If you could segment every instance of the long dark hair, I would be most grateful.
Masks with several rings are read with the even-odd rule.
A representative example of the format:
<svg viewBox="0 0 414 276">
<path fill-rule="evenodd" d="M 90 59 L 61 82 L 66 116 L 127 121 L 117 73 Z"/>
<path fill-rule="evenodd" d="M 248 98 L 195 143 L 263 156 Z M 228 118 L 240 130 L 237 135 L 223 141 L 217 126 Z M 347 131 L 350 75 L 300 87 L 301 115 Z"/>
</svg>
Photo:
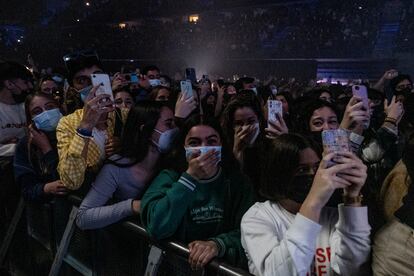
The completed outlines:
<svg viewBox="0 0 414 276">
<path fill-rule="evenodd" d="M 316 151 L 314 145 L 309 140 L 298 134 L 283 134 L 270 142 L 266 152 L 268 153 L 263 156 L 262 165 L 262 173 L 259 191 L 260 196 L 267 200 L 276 201 L 286 198 L 289 186 L 293 179 L 296 171 L 300 163 L 300 152 L 306 148 L 310 148 Z"/>
<path fill-rule="evenodd" d="M 194 114 L 185 120 L 179 134 L 176 139 L 174 144 L 174 148 L 168 156 L 165 162 L 164 167 L 174 170 L 181 173 L 187 170 L 188 166 L 187 161 L 185 155 L 185 151 L 184 147 L 185 143 L 185 139 L 187 135 L 193 127 L 201 125 L 208 126 L 215 130 L 219 134 L 222 144 L 222 158 L 221 165 L 225 170 L 229 170 L 237 168 L 237 163 L 234 158 L 231 149 L 230 151 L 228 145 L 223 138 L 223 134 L 222 129 L 218 121 L 214 117 L 208 116 L 201 116 L 198 114 Z"/>
<path fill-rule="evenodd" d="M 160 118 L 162 108 L 170 108 L 162 102 L 146 101 L 140 102 L 130 109 L 121 137 L 121 150 L 118 154 L 123 158 L 127 158 L 132 161 L 128 164 L 119 164 L 118 159 L 114 161 L 108 160 L 108 162 L 121 167 L 128 167 L 140 162 L 144 159 L 150 150 L 151 142 L 151 137 L 157 123 Z"/>
<path fill-rule="evenodd" d="M 247 107 L 251 108 L 258 118 L 259 123 L 260 125 L 260 129 L 263 129 L 264 125 L 264 119 L 262 106 L 257 96 L 251 91 L 241 92 L 231 100 L 225 109 L 223 114 L 222 121 L 221 125 L 226 139 L 230 147 L 232 147 L 234 143 L 234 133 L 235 135 L 234 126 L 234 116 L 237 110 L 241 108 Z"/>
<path fill-rule="evenodd" d="M 28 95 L 25 100 L 25 111 L 26 121 L 29 125 L 32 121 L 32 116 L 30 113 L 30 105 L 34 98 L 37 97 L 42 97 L 47 99 L 53 102 L 57 105 L 58 108 L 60 108 L 60 106 L 59 102 L 55 100 L 54 96 L 50 94 L 40 93 L 42 92 L 36 92 L 36 93 Z"/>
<path fill-rule="evenodd" d="M 300 133 L 306 135 L 311 132 L 309 123 L 314 111 L 324 107 L 330 108 L 336 115 L 338 119 L 340 119 L 336 108 L 334 105 L 326 101 L 319 99 L 313 99 L 313 100 L 308 97 L 302 97 L 297 100 L 294 106 L 293 110 L 295 111 L 292 118 L 293 122 L 293 128 L 295 132 Z"/>
<path fill-rule="evenodd" d="M 27 139 L 27 144 L 28 160 L 33 167 L 36 163 L 39 166 L 41 175 L 47 175 L 53 172 L 54 168 L 49 167 L 47 163 L 42 161 L 38 156 L 39 156 L 38 150 L 32 144 L 30 139 Z M 30 94 L 26 97 L 24 105 L 25 105 L 25 111 L 26 121 L 28 125 L 33 123 L 32 118 L 30 111 L 30 105 L 34 99 L 34 98 L 38 97 L 42 97 L 47 99 L 55 103 L 60 108 L 59 104 L 51 94 L 48 94 L 37 92 L 35 94 Z M 56 136 L 54 132 L 49 133 L 45 133 L 54 150 L 56 150 Z M 40 131 L 42 130 L 37 130 Z"/>
</svg>

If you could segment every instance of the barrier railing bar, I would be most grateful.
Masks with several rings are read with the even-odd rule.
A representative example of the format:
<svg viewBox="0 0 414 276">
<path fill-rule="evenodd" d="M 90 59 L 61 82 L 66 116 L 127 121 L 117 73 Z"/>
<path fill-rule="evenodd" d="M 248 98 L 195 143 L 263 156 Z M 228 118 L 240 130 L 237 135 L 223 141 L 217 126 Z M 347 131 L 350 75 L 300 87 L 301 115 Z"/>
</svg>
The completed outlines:
<svg viewBox="0 0 414 276">
<path fill-rule="evenodd" d="M 86 276 L 93 276 L 93 272 L 88 268 L 82 264 L 70 255 L 68 255 L 64 257 L 64 261 L 77 271 L 83 275 Z"/>
<path fill-rule="evenodd" d="M 189 250 L 187 246 L 177 242 L 169 241 L 163 242 L 152 240 L 145 228 L 130 221 L 127 221 L 122 224 L 122 226 L 128 229 L 150 241 L 160 247 L 161 249 L 166 250 L 174 251 L 175 252 L 183 257 L 188 258 L 189 256 Z M 227 264 L 221 262 L 216 259 L 214 259 L 207 265 L 217 270 L 224 271 L 230 275 L 238 276 L 251 275 L 247 272 L 238 268 L 233 267 Z"/>
<path fill-rule="evenodd" d="M 25 204 L 23 198 L 20 198 L 20 200 L 18 204 L 18 206 L 14 214 L 11 222 L 1 246 L 0 251 L 0 266 L 3 265 L 5 259 L 9 248 L 16 230 L 18 224 L 22 216 L 24 209 Z"/>
<path fill-rule="evenodd" d="M 144 227 L 133 222 L 129 221 L 124 221 L 121 226 L 125 228 L 130 230 L 152 244 L 158 246 L 160 249 L 172 251 L 185 258 L 189 258 L 189 250 L 187 246 L 183 244 L 177 242 L 171 241 L 157 241 L 152 239 Z M 239 268 L 236 268 L 229 265 L 214 258 L 207 266 L 218 271 L 226 272 L 229 275 L 236 276 L 240 276 L 251 275 L 251 274 Z M 68 198 L 74 205 L 79 206 L 82 200 L 79 196 L 70 195 Z M 53 276 L 51 273 L 49 276 Z"/>
<path fill-rule="evenodd" d="M 75 225 L 74 224 L 76 217 L 78 209 L 77 207 L 73 206 L 68 220 L 67 225 L 60 243 L 55 257 L 51 268 L 49 274 L 49 276 L 56 276 L 58 275 L 67 251 L 70 241 L 71 238 L 75 229 Z"/>
</svg>

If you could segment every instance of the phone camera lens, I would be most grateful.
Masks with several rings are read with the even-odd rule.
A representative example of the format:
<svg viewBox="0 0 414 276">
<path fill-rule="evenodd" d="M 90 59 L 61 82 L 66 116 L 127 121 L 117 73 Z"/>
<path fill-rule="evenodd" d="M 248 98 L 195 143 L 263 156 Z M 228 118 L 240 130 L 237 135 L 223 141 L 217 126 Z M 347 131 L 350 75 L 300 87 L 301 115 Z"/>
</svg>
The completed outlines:
<svg viewBox="0 0 414 276">
<path fill-rule="evenodd" d="M 361 88 L 359 86 L 355 86 L 355 90 L 359 91 L 358 90 Z"/>
</svg>

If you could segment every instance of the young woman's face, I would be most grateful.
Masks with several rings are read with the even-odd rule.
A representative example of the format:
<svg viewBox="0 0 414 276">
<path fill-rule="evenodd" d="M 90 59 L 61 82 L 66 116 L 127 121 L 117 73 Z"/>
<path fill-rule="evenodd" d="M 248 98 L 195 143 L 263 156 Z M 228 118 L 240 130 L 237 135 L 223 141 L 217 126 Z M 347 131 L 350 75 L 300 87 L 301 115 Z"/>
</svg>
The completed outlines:
<svg viewBox="0 0 414 276">
<path fill-rule="evenodd" d="M 167 130 L 175 128 L 174 116 L 173 112 L 170 108 L 166 107 L 162 107 L 160 115 L 160 118 L 159 118 L 155 127 L 158 131 L 163 132 L 167 131 Z"/>
<path fill-rule="evenodd" d="M 236 129 L 243 126 L 248 125 L 252 125 L 259 122 L 258 117 L 255 113 L 252 108 L 248 107 L 243 107 L 238 109 L 237 109 L 234 115 L 234 128 Z"/>
<path fill-rule="evenodd" d="M 58 88 L 57 84 L 53 81 L 51 80 L 47 80 L 43 82 L 42 83 L 40 88 L 42 93 L 48 94 L 52 94 L 52 92 Z"/>
<path fill-rule="evenodd" d="M 282 106 L 283 114 L 285 114 L 289 113 L 289 105 L 285 97 L 286 96 L 281 95 L 277 95 L 276 98 L 276 100 L 280 100 L 278 101 L 282 102 Z"/>
<path fill-rule="evenodd" d="M 323 107 L 314 111 L 312 116 L 311 116 L 309 124 L 310 124 L 310 130 L 313 131 L 317 131 L 330 130 L 337 129 L 339 126 L 337 116 L 333 110 L 331 108 L 327 107 Z"/>
<path fill-rule="evenodd" d="M 314 175 L 316 172 L 319 166 L 320 160 L 318 156 L 314 150 L 310 148 L 306 148 L 299 153 L 299 165 L 296 171 L 295 175 Z"/>
<path fill-rule="evenodd" d="M 219 134 L 216 130 L 209 126 L 203 125 L 199 125 L 191 128 L 187 135 L 185 139 L 185 147 L 190 147 L 211 146 L 221 146 L 221 139 Z"/>
<path fill-rule="evenodd" d="M 157 98 L 156 96 L 155 101 L 168 101 L 170 96 L 170 91 L 168 89 L 162 88 L 158 91 Z"/>
<path fill-rule="evenodd" d="M 332 98 L 330 94 L 327 92 L 322 92 L 319 98 L 328 102 L 332 102 Z"/>
<path fill-rule="evenodd" d="M 115 96 L 114 103 L 115 101 L 115 106 L 118 108 L 126 108 L 130 109 L 133 106 L 134 102 L 132 97 L 129 93 L 125 92 L 118 92 Z"/>
<path fill-rule="evenodd" d="M 32 100 L 29 106 L 29 112 L 32 118 L 35 116 L 40 114 L 45 111 L 55 109 L 60 107 L 52 100 L 48 99 L 44 97 L 39 96 L 35 96 Z"/>
<path fill-rule="evenodd" d="M 229 85 L 227 88 L 227 94 L 232 95 L 236 94 L 237 93 L 236 89 L 233 85 Z"/>
</svg>

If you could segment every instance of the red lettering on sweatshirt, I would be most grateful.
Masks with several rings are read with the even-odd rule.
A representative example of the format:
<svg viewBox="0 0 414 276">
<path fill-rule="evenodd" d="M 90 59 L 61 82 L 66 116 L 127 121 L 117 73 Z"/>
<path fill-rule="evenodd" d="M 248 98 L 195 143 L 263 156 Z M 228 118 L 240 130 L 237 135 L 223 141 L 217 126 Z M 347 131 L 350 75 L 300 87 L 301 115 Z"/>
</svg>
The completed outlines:
<svg viewBox="0 0 414 276">
<path fill-rule="evenodd" d="M 326 260 L 325 252 L 324 248 L 317 248 L 316 251 L 316 258 L 317 262 L 322 263 L 324 263 Z"/>
<path fill-rule="evenodd" d="M 318 271 L 317 270 L 317 275 L 320 276 L 327 275 L 326 265 L 319 265 L 317 269 Z"/>
</svg>

